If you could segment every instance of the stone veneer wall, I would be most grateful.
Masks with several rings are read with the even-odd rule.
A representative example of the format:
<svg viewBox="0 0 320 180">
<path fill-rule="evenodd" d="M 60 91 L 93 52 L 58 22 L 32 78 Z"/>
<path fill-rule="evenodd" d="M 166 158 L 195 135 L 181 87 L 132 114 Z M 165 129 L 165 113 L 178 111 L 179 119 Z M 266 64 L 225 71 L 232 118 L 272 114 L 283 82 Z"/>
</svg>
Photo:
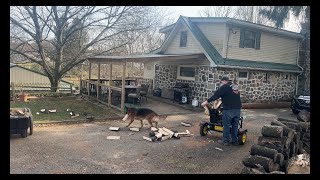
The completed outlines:
<svg viewBox="0 0 320 180">
<path fill-rule="evenodd" d="M 248 70 L 249 75 L 248 80 L 244 80 L 238 79 L 237 83 L 238 83 L 241 96 L 242 102 L 270 102 L 283 101 L 290 100 L 295 92 L 296 78 L 296 74 L 292 73 L 283 73 L 279 72 Z M 247 71 L 245 70 L 234 69 L 226 68 L 217 68 L 205 66 L 196 66 L 195 77 L 195 81 L 185 80 L 181 80 L 177 79 L 177 65 L 161 65 L 157 64 L 155 67 L 155 88 L 171 88 L 175 86 L 176 82 L 188 82 L 192 91 L 189 95 L 189 99 L 197 98 L 200 102 L 205 100 L 209 97 L 219 88 L 220 84 L 220 80 L 222 76 L 228 76 L 232 80 L 237 77 L 239 71 Z M 289 75 L 287 79 L 285 79 L 285 75 Z"/>
</svg>

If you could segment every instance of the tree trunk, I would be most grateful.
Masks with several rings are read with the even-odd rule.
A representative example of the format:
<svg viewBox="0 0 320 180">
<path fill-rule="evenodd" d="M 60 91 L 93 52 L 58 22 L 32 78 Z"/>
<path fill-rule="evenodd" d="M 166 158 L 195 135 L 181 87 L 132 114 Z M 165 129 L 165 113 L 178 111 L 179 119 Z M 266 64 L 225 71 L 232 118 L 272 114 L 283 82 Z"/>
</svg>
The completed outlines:
<svg viewBox="0 0 320 180">
<path fill-rule="evenodd" d="M 280 153 L 282 153 L 284 145 L 283 143 L 282 145 L 281 139 L 272 138 L 268 137 L 259 136 L 258 139 L 258 145 L 264 146 L 269 148 L 277 150 Z"/>
<path fill-rule="evenodd" d="M 272 159 L 269 158 L 256 155 L 250 155 L 250 156 L 246 158 L 241 162 L 247 167 L 255 168 L 256 166 L 256 164 L 260 164 L 264 168 L 266 172 L 270 172 L 272 169 L 274 164 Z"/>
<path fill-rule="evenodd" d="M 257 155 L 269 158 L 273 160 L 273 162 L 276 162 L 276 156 L 278 152 L 277 151 L 277 150 L 269 148 L 264 146 L 258 145 L 253 145 L 251 148 L 250 155 Z"/>
<path fill-rule="evenodd" d="M 51 85 L 51 92 L 59 92 L 59 88 L 58 88 L 60 84 L 60 79 L 56 79 L 54 76 L 52 80 L 49 78 Z"/>
<path fill-rule="evenodd" d="M 265 125 L 262 127 L 262 131 L 261 132 L 264 137 L 268 137 L 277 138 L 281 139 L 283 135 L 283 128 L 280 126 L 269 125 Z"/>
</svg>

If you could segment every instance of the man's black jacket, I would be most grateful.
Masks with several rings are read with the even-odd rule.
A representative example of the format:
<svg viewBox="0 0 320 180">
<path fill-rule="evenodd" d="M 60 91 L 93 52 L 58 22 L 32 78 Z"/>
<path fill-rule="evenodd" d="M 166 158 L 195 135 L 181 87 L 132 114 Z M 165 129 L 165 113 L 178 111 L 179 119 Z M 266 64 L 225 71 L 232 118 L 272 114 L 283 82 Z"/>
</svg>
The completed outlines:
<svg viewBox="0 0 320 180">
<path fill-rule="evenodd" d="M 213 96 L 212 96 L 207 100 L 209 103 L 221 97 L 223 105 L 223 109 L 225 110 L 236 109 L 241 109 L 242 106 L 240 98 L 240 94 L 238 90 L 237 86 L 230 82 L 228 82 L 228 83 L 222 86 L 217 90 Z"/>
</svg>

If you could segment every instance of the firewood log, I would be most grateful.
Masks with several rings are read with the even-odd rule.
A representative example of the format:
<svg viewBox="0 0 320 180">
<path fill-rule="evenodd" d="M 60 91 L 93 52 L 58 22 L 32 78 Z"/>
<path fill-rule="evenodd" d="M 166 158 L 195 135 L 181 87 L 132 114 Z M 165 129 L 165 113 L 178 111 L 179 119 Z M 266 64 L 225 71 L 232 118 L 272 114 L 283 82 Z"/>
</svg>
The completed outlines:
<svg viewBox="0 0 320 180">
<path fill-rule="evenodd" d="M 298 113 L 297 118 L 299 121 L 308 122 L 310 121 L 310 112 L 303 110 Z"/>
<path fill-rule="evenodd" d="M 289 149 L 290 147 L 290 152 L 289 157 L 292 157 L 296 155 L 296 146 L 295 148 L 296 144 L 292 141 L 291 141 L 290 145 Z"/>
<path fill-rule="evenodd" d="M 262 128 L 261 132 L 263 136 L 268 137 L 278 138 L 282 138 L 283 134 L 283 127 L 279 126 L 269 125 L 264 125 Z"/>
<path fill-rule="evenodd" d="M 290 149 L 288 149 L 284 148 L 282 153 L 284 156 L 284 160 L 288 160 L 290 157 Z"/>
<path fill-rule="evenodd" d="M 259 170 L 256 168 L 244 167 L 241 172 L 241 174 L 264 174 L 267 172 L 263 172 Z"/>
<path fill-rule="evenodd" d="M 277 162 L 280 166 L 281 168 L 283 165 L 284 157 L 282 153 L 277 153 L 276 158 L 276 164 Z"/>
<path fill-rule="evenodd" d="M 283 127 L 283 136 L 287 136 L 289 137 L 293 136 L 294 129 L 293 131 L 293 129 L 286 126 L 286 125 L 279 121 L 275 120 L 274 119 L 271 123 L 271 125 L 277 125 Z"/>
<path fill-rule="evenodd" d="M 267 157 L 273 160 L 273 162 L 276 162 L 276 156 L 278 152 L 277 151 L 277 150 L 269 148 L 264 146 L 258 145 L 253 145 L 251 148 L 250 155 L 257 155 L 265 157 Z"/>
<path fill-rule="evenodd" d="M 274 164 L 272 159 L 266 157 L 255 155 L 249 155 L 249 157 L 245 158 L 242 162 L 245 166 L 253 168 L 257 165 L 255 164 L 260 164 L 264 168 L 266 172 L 270 172 L 271 169 L 272 171 L 273 165 Z"/>
<path fill-rule="evenodd" d="M 258 145 L 264 146 L 269 148 L 277 150 L 280 153 L 282 153 L 284 146 L 284 144 L 282 144 L 281 139 L 267 137 L 261 136 L 259 136 L 258 139 Z"/>
</svg>

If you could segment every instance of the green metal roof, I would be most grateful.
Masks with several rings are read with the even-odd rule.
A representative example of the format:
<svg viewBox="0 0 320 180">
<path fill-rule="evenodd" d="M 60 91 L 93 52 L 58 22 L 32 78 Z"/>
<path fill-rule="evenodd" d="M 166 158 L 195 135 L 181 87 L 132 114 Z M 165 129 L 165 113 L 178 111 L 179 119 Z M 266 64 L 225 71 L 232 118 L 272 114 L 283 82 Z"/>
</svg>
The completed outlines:
<svg viewBox="0 0 320 180">
<path fill-rule="evenodd" d="M 291 64 L 272 63 L 270 62 L 253 61 L 234 59 L 223 59 L 224 61 L 220 65 L 236 66 L 253 68 L 257 68 L 270 69 L 278 70 L 297 71 L 301 71 L 301 70 L 297 65 Z"/>
</svg>

